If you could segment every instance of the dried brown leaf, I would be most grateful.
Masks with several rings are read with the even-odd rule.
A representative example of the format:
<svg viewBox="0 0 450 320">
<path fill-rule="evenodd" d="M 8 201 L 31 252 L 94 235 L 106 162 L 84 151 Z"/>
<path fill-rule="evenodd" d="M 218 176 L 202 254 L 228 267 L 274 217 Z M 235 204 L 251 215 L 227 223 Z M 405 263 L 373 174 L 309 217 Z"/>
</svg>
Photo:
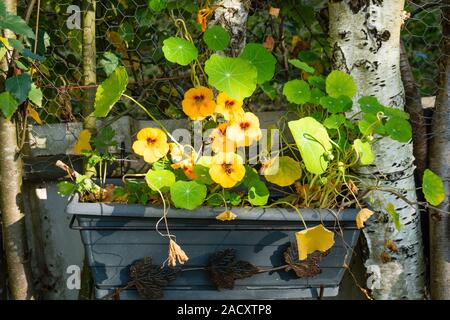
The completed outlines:
<svg viewBox="0 0 450 320">
<path fill-rule="evenodd" d="M 298 251 L 291 245 L 284 253 L 285 262 L 288 266 L 285 269 L 286 272 L 293 270 L 299 278 L 312 277 L 316 275 L 321 273 L 321 270 L 319 264 L 323 259 L 329 252 L 329 251 L 324 252 L 316 251 L 308 255 L 307 260 L 300 261 L 298 255 Z"/>
</svg>

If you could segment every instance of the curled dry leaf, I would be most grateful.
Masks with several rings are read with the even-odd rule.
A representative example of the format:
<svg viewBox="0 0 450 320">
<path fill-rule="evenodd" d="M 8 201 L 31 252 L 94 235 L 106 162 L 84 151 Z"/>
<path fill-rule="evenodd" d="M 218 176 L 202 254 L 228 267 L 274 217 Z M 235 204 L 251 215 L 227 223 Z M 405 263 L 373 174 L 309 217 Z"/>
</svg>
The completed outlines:
<svg viewBox="0 0 450 320">
<path fill-rule="evenodd" d="M 237 216 L 237 215 L 230 211 L 225 211 L 216 216 L 216 219 L 222 221 L 228 221 L 235 220 Z"/>
<path fill-rule="evenodd" d="M 169 281 L 174 281 L 179 270 L 168 268 L 167 267 L 163 268 L 160 266 L 152 264 L 152 260 L 150 257 L 146 257 L 137 261 L 130 267 L 129 274 L 129 284 L 133 284 L 142 298 L 147 299 L 159 299 L 163 297 L 163 293 L 162 288 L 168 285 Z"/>
<path fill-rule="evenodd" d="M 380 258 L 383 263 L 387 263 L 391 261 L 392 259 L 390 255 L 385 251 L 384 251 L 380 254 Z"/>
<path fill-rule="evenodd" d="M 356 217 L 356 224 L 358 229 L 360 229 L 364 228 L 364 223 L 375 213 L 371 210 L 366 208 L 364 208 L 360 210 Z"/>
<path fill-rule="evenodd" d="M 310 254 L 318 250 L 319 251 L 324 252 L 330 249 L 334 244 L 334 233 L 323 226 L 323 223 L 316 226 L 295 233 L 298 249 L 299 260 L 305 260 L 308 256 Z"/>
<path fill-rule="evenodd" d="M 394 241 L 390 239 L 388 240 L 387 240 L 385 244 L 385 248 L 388 249 L 393 252 L 396 253 L 398 252 L 398 249 Z"/>
<path fill-rule="evenodd" d="M 348 183 L 348 187 L 351 192 L 356 195 L 358 194 L 359 190 L 355 183 L 354 184 L 353 180 L 349 179 L 347 185 Z"/>
<path fill-rule="evenodd" d="M 184 264 L 189 259 L 185 252 L 181 249 L 181 248 L 174 240 L 170 239 L 169 243 L 168 264 L 171 267 L 175 267 L 177 263 L 177 259 L 179 264 Z"/>
<path fill-rule="evenodd" d="M 280 12 L 280 8 L 272 7 L 269 8 L 269 13 L 271 16 L 278 17 Z"/>
<path fill-rule="evenodd" d="M 305 261 L 299 261 L 298 253 L 291 244 L 284 253 L 284 260 L 287 265 L 285 269 L 286 273 L 292 269 L 299 278 L 312 277 L 322 272 L 321 271 L 319 264 L 328 253 L 329 251 L 323 252 L 316 251 L 309 255 Z"/>
<path fill-rule="evenodd" d="M 272 35 L 268 35 L 263 43 L 263 47 L 269 51 L 270 52 L 272 52 L 274 47 L 275 41 L 273 36 Z"/>
<path fill-rule="evenodd" d="M 206 269 L 209 274 L 211 280 L 217 289 L 234 289 L 234 284 L 236 279 L 241 279 L 249 277 L 259 272 L 258 268 L 250 263 L 245 261 L 236 261 L 236 251 L 230 248 L 216 252 L 210 256 L 208 265 Z"/>
</svg>

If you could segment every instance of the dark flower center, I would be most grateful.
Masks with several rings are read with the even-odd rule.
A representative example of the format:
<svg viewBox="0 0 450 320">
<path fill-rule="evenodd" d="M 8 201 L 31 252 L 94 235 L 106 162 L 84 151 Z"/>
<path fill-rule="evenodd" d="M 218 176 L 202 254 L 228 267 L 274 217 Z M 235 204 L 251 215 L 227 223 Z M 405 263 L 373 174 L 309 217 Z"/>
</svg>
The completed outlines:
<svg viewBox="0 0 450 320">
<path fill-rule="evenodd" d="M 236 103 L 232 100 L 226 100 L 225 103 L 225 107 L 228 108 L 232 108 L 234 105 Z"/>
<path fill-rule="evenodd" d="M 233 170 L 232 169 L 232 164 L 224 163 L 222 165 L 223 170 L 228 174 L 231 174 Z"/>
<path fill-rule="evenodd" d="M 240 128 L 244 130 L 248 129 L 250 127 L 250 123 L 248 122 L 241 122 L 240 124 Z"/>
<path fill-rule="evenodd" d="M 149 137 L 146 139 L 146 140 L 148 144 L 154 144 L 157 140 L 153 138 Z"/>
<path fill-rule="evenodd" d="M 199 103 L 203 101 L 205 97 L 203 96 L 205 95 L 202 94 L 194 96 L 194 99 L 196 103 Z"/>
</svg>

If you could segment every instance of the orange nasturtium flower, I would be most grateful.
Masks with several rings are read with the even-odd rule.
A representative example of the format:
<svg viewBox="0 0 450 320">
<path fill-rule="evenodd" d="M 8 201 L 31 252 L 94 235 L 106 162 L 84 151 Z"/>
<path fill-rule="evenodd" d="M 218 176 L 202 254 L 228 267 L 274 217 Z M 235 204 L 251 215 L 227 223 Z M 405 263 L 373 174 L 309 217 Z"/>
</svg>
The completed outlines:
<svg viewBox="0 0 450 320">
<path fill-rule="evenodd" d="M 222 114 L 226 120 L 232 120 L 241 118 L 244 114 L 244 111 L 242 107 L 243 103 L 242 100 L 237 100 L 229 97 L 225 92 L 221 92 L 217 97 L 217 101 L 216 112 Z"/>
<path fill-rule="evenodd" d="M 246 146 L 250 146 L 254 141 L 258 141 L 262 138 L 262 134 L 260 129 L 260 125 L 258 117 L 254 114 L 250 112 L 246 112 L 242 118 L 237 121 L 234 121 L 227 130 L 227 136 L 231 141 L 235 142 L 238 147 Z"/>
<path fill-rule="evenodd" d="M 202 120 L 208 116 L 212 115 L 214 113 L 216 105 L 213 99 L 213 92 L 211 89 L 201 86 L 197 86 L 199 87 L 192 88 L 185 92 L 184 99 L 182 102 L 182 106 L 184 113 L 188 115 L 192 120 Z"/>
<path fill-rule="evenodd" d="M 228 123 L 222 123 L 216 128 L 212 131 L 209 137 L 212 139 L 211 148 L 213 152 L 218 153 L 223 152 L 227 153 L 232 152 L 234 153 L 236 149 L 236 143 L 232 142 L 231 140 L 227 139 L 227 128 L 228 128 L 230 124 Z"/>
<path fill-rule="evenodd" d="M 151 163 L 155 162 L 166 155 L 169 150 L 169 145 L 167 142 L 167 136 L 161 129 L 157 128 L 144 128 L 139 131 L 137 135 L 137 140 L 133 144 L 132 148 L 135 153 L 144 157 L 144 161 Z"/>
<path fill-rule="evenodd" d="M 182 160 L 172 164 L 171 167 L 174 169 L 182 169 L 185 174 L 189 179 L 193 180 L 197 179 L 196 178 L 194 171 L 194 167 L 196 162 L 196 152 L 192 151 L 190 156 Z"/>
<path fill-rule="evenodd" d="M 244 178 L 245 174 L 245 168 L 243 163 L 243 159 L 238 155 L 234 153 L 219 153 L 212 158 L 212 162 L 209 171 L 212 180 L 219 184 L 225 188 L 230 188 L 236 185 L 240 181 Z"/>
<path fill-rule="evenodd" d="M 207 7 L 204 8 L 199 10 L 197 14 L 197 22 L 201 25 L 202 29 L 202 32 L 206 32 L 207 22 L 208 17 L 212 14 L 213 10 L 211 8 Z"/>
</svg>

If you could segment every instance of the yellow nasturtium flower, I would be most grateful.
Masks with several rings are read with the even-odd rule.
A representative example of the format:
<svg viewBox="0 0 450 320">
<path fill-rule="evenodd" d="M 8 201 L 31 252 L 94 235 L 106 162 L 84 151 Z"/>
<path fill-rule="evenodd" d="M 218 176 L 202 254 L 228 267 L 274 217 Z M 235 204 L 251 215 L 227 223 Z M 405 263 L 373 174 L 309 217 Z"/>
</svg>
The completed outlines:
<svg viewBox="0 0 450 320">
<path fill-rule="evenodd" d="M 190 156 L 186 157 L 182 160 L 172 164 L 171 167 L 174 169 L 182 169 L 186 176 L 187 177 L 192 180 L 195 180 L 196 178 L 194 171 L 194 167 L 196 163 L 197 154 L 193 151 L 192 150 Z"/>
<path fill-rule="evenodd" d="M 137 135 L 137 140 L 133 144 L 132 148 L 135 153 L 144 157 L 144 161 L 150 163 L 155 162 L 166 155 L 169 150 L 169 145 L 167 142 L 167 136 L 161 129 L 157 128 L 144 128 L 139 131 Z"/>
<path fill-rule="evenodd" d="M 244 116 L 244 111 L 242 107 L 243 103 L 242 100 L 237 100 L 230 97 L 224 92 L 221 92 L 217 97 L 216 113 L 220 113 L 224 116 L 225 120 L 230 120 L 239 119 Z"/>
<path fill-rule="evenodd" d="M 182 107 L 185 114 L 189 116 L 193 120 L 202 120 L 207 117 L 213 114 L 215 110 L 216 105 L 213 99 L 213 91 L 207 87 L 199 86 L 198 87 L 192 88 L 185 92 L 184 99 L 182 102 Z"/>
<path fill-rule="evenodd" d="M 229 153 L 231 152 L 234 153 L 236 149 L 236 144 L 227 138 L 227 130 L 229 126 L 229 123 L 222 123 L 216 128 L 212 131 L 209 137 L 212 139 L 211 148 L 213 152 L 218 153 L 222 152 Z"/>
<path fill-rule="evenodd" d="M 197 14 L 197 21 L 201 26 L 202 32 L 206 32 L 207 22 L 208 17 L 212 14 L 213 10 L 207 6 L 204 8 L 199 10 Z"/>
<path fill-rule="evenodd" d="M 244 178 L 245 174 L 245 168 L 243 163 L 243 159 L 238 155 L 234 153 L 219 153 L 212 158 L 212 162 L 209 171 L 212 180 L 219 184 L 225 188 L 230 188 L 236 185 L 240 181 Z"/>
<path fill-rule="evenodd" d="M 262 135 L 260 125 L 258 117 L 254 114 L 250 112 L 246 112 L 241 119 L 232 122 L 230 126 L 227 130 L 227 138 L 236 143 L 237 147 L 250 146 L 253 142 L 261 140 Z"/>
</svg>

